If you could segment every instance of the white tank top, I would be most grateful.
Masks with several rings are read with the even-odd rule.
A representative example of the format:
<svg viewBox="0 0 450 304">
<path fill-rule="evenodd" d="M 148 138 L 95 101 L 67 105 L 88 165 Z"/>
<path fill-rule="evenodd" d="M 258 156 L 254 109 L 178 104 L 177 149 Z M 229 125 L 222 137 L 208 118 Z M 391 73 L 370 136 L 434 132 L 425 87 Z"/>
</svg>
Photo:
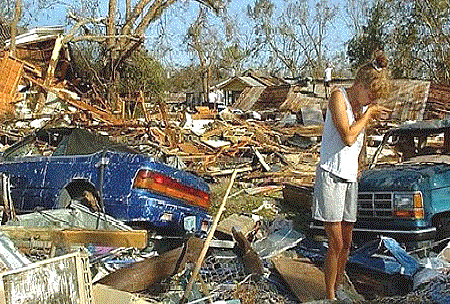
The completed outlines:
<svg viewBox="0 0 450 304">
<path fill-rule="evenodd" d="M 357 181 L 358 167 L 358 159 L 363 143 L 364 133 L 363 131 L 359 134 L 355 143 L 349 147 L 345 145 L 333 121 L 331 113 L 329 109 L 327 109 L 325 122 L 322 137 L 319 166 L 326 171 L 331 172 L 331 173 L 348 181 L 355 182 Z M 348 120 L 350 126 L 355 120 L 352 109 L 348 97 L 344 88 L 339 88 L 343 94 L 346 103 Z"/>
</svg>

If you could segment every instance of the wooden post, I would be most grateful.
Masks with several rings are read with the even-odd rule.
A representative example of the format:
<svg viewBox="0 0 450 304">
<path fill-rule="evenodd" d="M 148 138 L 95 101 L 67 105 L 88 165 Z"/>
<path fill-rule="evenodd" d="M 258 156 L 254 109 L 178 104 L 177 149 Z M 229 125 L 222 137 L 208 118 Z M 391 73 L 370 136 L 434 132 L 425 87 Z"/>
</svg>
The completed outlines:
<svg viewBox="0 0 450 304">
<path fill-rule="evenodd" d="M 213 237 L 219 221 L 222 214 L 225 209 L 226 202 L 232 187 L 238 171 L 239 170 L 235 169 L 232 174 L 229 184 L 222 202 L 220 207 L 213 221 L 213 223 L 204 244 L 203 248 L 197 261 L 194 269 L 183 296 L 180 301 L 180 304 L 186 303 L 192 290 L 193 284 L 199 272 L 207 252 L 209 248 L 209 245 Z"/>
<path fill-rule="evenodd" d="M 148 124 L 149 121 L 149 118 L 147 109 L 145 103 L 145 96 L 143 91 L 141 89 L 140 94 L 140 98 L 139 96 L 143 110 L 145 120 Z"/>
</svg>

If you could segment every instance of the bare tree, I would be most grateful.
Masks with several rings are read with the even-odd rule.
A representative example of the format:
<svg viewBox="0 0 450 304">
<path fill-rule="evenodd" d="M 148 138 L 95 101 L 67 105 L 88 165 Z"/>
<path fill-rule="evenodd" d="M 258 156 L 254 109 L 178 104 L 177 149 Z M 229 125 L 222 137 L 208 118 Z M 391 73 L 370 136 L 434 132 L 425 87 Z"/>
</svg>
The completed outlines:
<svg viewBox="0 0 450 304">
<path fill-rule="evenodd" d="M 349 45 L 349 54 L 354 56 L 355 62 L 366 60 L 374 47 L 383 46 L 390 56 L 391 67 L 393 72 L 393 76 L 399 78 L 418 78 L 431 80 L 448 85 L 450 81 L 450 36 L 449 32 L 450 22 L 450 0 L 393 0 L 387 1 L 377 0 L 374 4 L 364 35 L 360 37 L 354 37 Z"/>
<path fill-rule="evenodd" d="M 204 7 L 200 7 L 197 19 L 189 28 L 186 39 L 188 49 L 195 54 L 200 66 L 203 97 L 203 102 L 208 102 L 208 98 L 210 90 L 212 73 L 223 68 L 236 67 L 236 63 L 241 59 L 237 56 L 232 56 L 231 48 L 227 45 L 227 41 L 233 43 L 234 35 L 230 32 L 223 32 L 222 23 L 227 30 L 228 20 L 224 15 L 222 19 L 216 17 L 214 20 L 210 20 L 213 18 Z M 239 42 L 234 41 L 235 44 Z"/>
<path fill-rule="evenodd" d="M 133 53 L 141 47 L 145 39 L 145 32 L 150 25 L 160 18 L 164 11 L 178 0 L 139 0 L 132 9 L 129 0 L 125 0 L 126 11 L 125 18 L 120 20 L 118 16 L 118 4 L 117 0 L 109 0 L 109 7 L 108 16 L 101 18 L 88 18 L 74 14 L 69 15 L 75 22 L 70 31 L 63 40 L 63 43 L 86 41 L 94 41 L 100 44 L 102 65 L 101 69 L 96 72 L 97 78 L 95 79 L 99 88 L 106 88 L 108 98 L 114 106 L 115 103 L 116 89 L 121 76 L 121 72 L 126 61 Z M 221 9 L 224 4 L 221 0 L 195 0 L 212 9 L 217 11 Z M 91 26 L 98 28 L 102 26 L 106 26 L 106 32 L 96 31 L 86 31 L 85 29 Z"/>
<path fill-rule="evenodd" d="M 270 52 L 272 60 L 276 59 L 295 76 L 298 75 L 299 71 L 308 67 L 312 67 L 312 74 L 316 70 L 321 70 L 324 64 L 324 41 L 327 35 L 328 27 L 337 15 L 338 8 L 329 1 L 325 0 L 312 1 L 310 0 L 297 0 L 289 1 L 283 9 L 281 16 L 274 16 L 275 6 L 270 0 L 257 0 L 253 7 L 249 7 L 249 15 L 255 23 L 255 30 L 257 37 L 255 44 L 262 48 L 266 47 Z"/>
<path fill-rule="evenodd" d="M 363 34 L 364 28 L 367 24 L 369 19 L 372 7 L 372 0 L 347 0 L 345 6 L 345 13 L 343 17 L 348 27 L 348 28 L 352 30 L 353 36 L 359 36 Z"/>
</svg>

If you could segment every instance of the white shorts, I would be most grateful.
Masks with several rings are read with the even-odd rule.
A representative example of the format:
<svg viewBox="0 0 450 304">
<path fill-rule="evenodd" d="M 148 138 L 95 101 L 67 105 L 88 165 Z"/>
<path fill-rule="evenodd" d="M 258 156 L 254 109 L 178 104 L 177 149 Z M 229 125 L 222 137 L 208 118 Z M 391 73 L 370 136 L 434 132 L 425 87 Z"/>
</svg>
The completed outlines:
<svg viewBox="0 0 450 304">
<path fill-rule="evenodd" d="M 357 206 L 358 184 L 357 182 L 349 182 L 317 166 L 312 209 L 312 216 L 314 219 L 326 222 L 339 222 L 343 221 L 352 222 L 356 222 L 357 214 Z"/>
</svg>

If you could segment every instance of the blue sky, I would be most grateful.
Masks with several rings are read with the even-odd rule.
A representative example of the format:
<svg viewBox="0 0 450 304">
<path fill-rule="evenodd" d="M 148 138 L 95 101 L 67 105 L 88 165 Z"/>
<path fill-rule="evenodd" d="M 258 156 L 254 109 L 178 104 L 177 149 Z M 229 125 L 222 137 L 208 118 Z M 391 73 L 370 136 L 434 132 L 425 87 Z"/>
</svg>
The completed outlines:
<svg viewBox="0 0 450 304">
<path fill-rule="evenodd" d="M 180 65 L 186 65 L 189 59 L 183 48 L 180 48 L 184 35 L 189 24 L 193 22 L 197 16 L 198 8 L 198 2 L 192 1 L 185 1 L 183 0 L 176 3 L 163 14 L 161 21 L 167 26 L 165 27 L 170 33 L 170 41 L 168 41 L 172 46 L 172 52 L 169 59 L 172 63 Z M 326 43 L 326 47 L 332 51 L 327 55 L 331 56 L 340 52 L 345 52 L 345 47 L 344 43 L 351 38 L 351 34 L 345 23 L 341 14 L 335 21 L 329 30 L 329 32 Z M 38 21 L 31 24 L 31 26 L 60 25 L 65 24 L 65 17 L 66 7 L 62 6 L 56 6 L 46 13 L 42 14 Z M 247 6 L 256 0 L 235 0 L 229 3 L 228 10 L 229 14 L 238 18 L 240 27 L 244 30 L 250 28 L 248 20 L 246 16 Z M 146 34 L 148 43 L 157 36 L 160 29 L 159 24 L 154 24 Z M 101 2 L 100 9 L 100 15 L 106 16 L 108 8 L 108 0 L 97 0 Z M 273 0 L 276 6 L 282 5 L 284 0 Z M 342 9 L 343 5 L 343 1 L 333 0 Z M 125 0 L 118 0 L 119 5 L 124 5 Z M 91 1 L 89 0 L 78 0 L 81 1 Z"/>
</svg>

